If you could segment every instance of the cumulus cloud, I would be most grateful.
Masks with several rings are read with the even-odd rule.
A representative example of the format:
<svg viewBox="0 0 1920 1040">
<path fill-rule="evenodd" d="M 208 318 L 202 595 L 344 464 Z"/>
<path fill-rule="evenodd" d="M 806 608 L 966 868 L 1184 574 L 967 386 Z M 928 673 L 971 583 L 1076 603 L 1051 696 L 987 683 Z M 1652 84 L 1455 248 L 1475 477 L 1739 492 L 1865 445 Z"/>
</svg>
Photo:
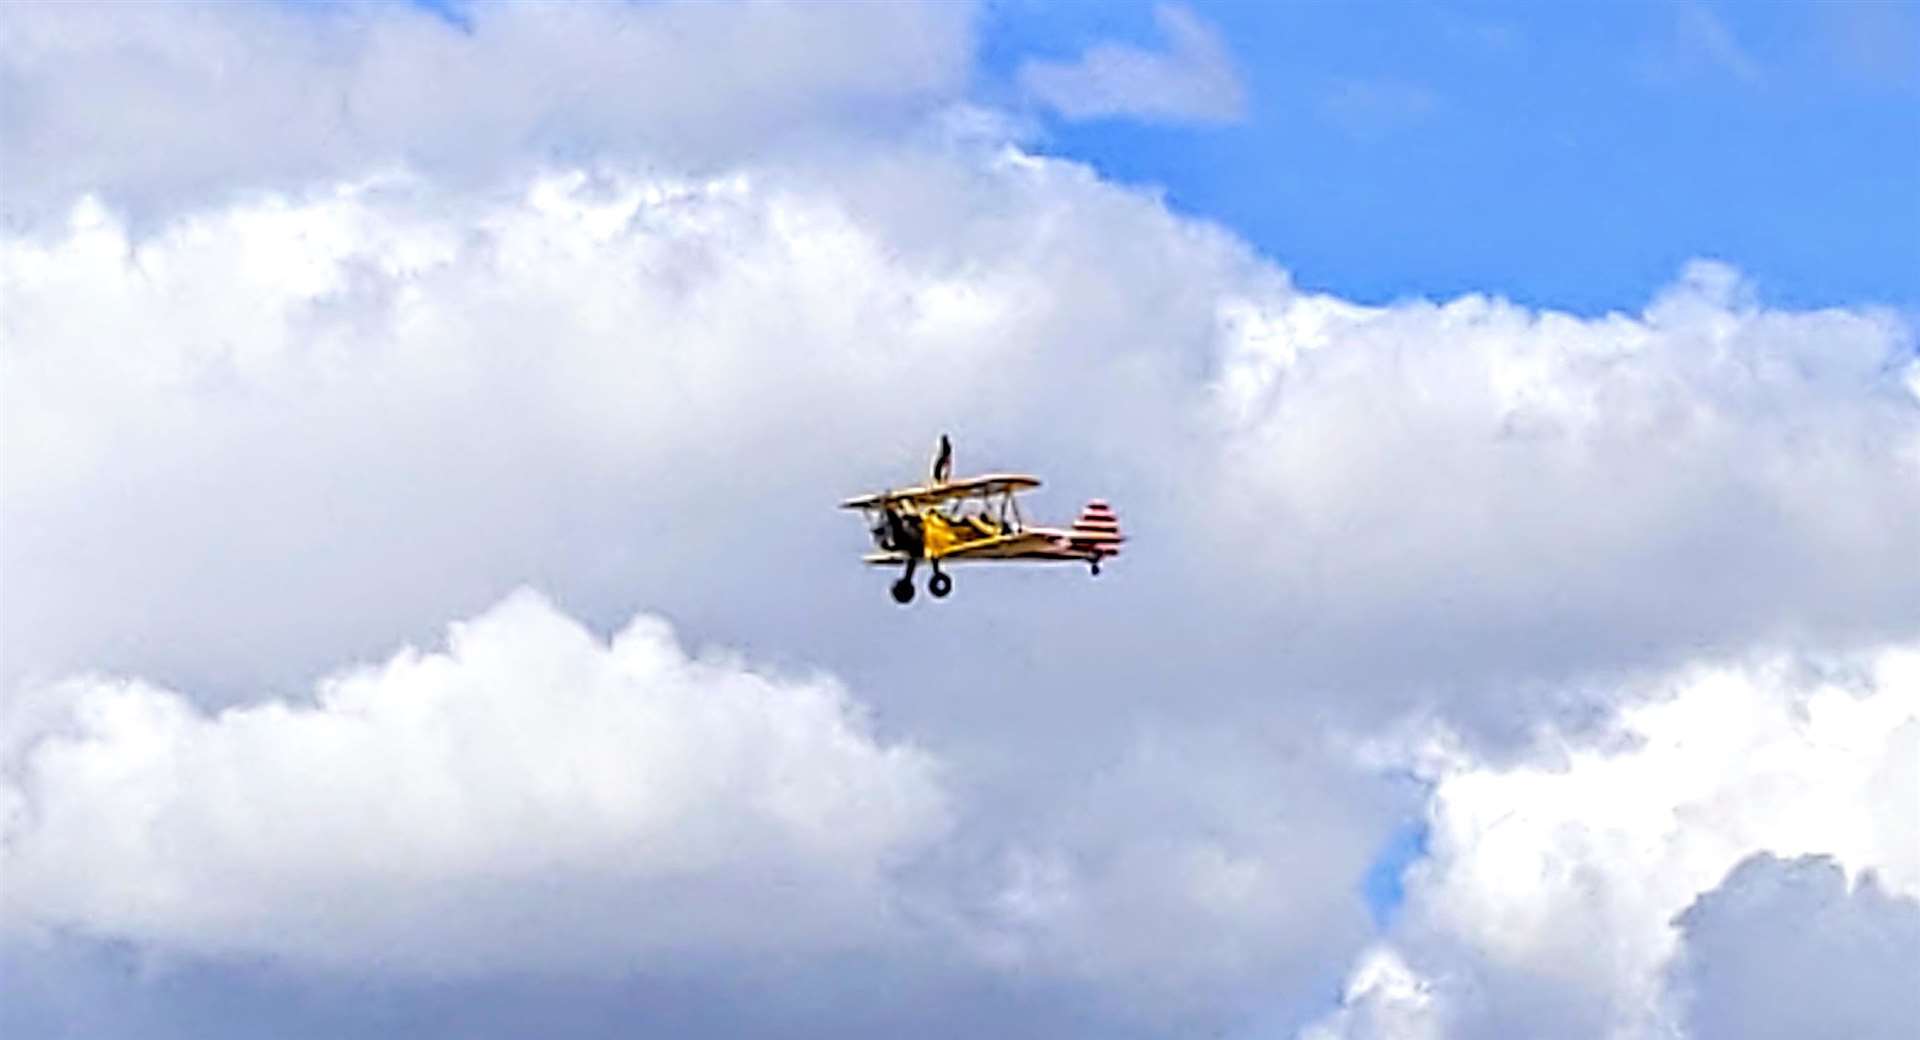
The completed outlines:
<svg viewBox="0 0 1920 1040">
<path fill-rule="evenodd" d="M 1342 765 L 1312 740 L 1288 741 L 1167 722 L 1108 759 L 1092 781 L 1076 783 L 1042 802 L 1040 818 L 1007 835 L 973 876 L 960 878 L 957 903 L 965 915 L 961 939 L 987 963 L 1026 976 L 1090 985 L 1112 993 L 1108 1000 L 1164 1028 L 1224 1033 L 1253 1016 L 1292 1023 L 1319 1007 L 1340 976 L 1329 965 L 1361 949 L 1371 929 L 1357 883 L 1378 843 L 1379 820 L 1401 805 L 1393 787 Z"/>
<path fill-rule="evenodd" d="M 1435 995 L 1429 1012 L 1457 1037 L 1526 1034 L 1593 1035 L 1658 1028 L 1671 1005 L 1665 990 L 1668 968 L 1699 926 L 1717 932 L 1709 941 L 1724 948 L 1723 932 L 1701 924 L 1745 897 L 1705 897 L 1696 911 L 1686 909 L 1753 853 L 1825 854 L 1855 870 L 1873 870 L 1889 891 L 1911 898 L 1920 888 L 1920 648 L 1909 644 L 1850 661 L 1782 660 L 1740 668 L 1697 668 L 1671 678 L 1652 698 L 1625 710 L 1609 738 L 1518 766 L 1493 767 L 1432 747 L 1424 768 L 1434 771 L 1429 858 L 1407 872 L 1410 922 L 1396 939 L 1419 986 Z M 1740 998 L 1752 1002 L 1788 1016 L 1789 995 L 1753 989 Z"/>
<path fill-rule="evenodd" d="M 1685 940 L 1673 977 L 1688 1034 L 1700 1040 L 1735 1038 L 1766 1040 L 1825 1035 L 1885 1040 L 1920 1035 L 1920 1005 L 1912 986 L 1920 966 L 1920 901 L 1888 892 L 1871 873 L 1862 875 L 1850 887 L 1845 870 L 1830 857 L 1806 856 L 1786 860 L 1762 852 L 1741 862 L 1718 887 L 1702 895 L 1676 920 Z"/>
<path fill-rule="evenodd" d="M 1183 5 L 1165 4 L 1155 7 L 1155 19 L 1167 41 L 1168 49 L 1160 52 L 1113 42 L 1097 44 L 1073 62 L 1032 59 L 1022 63 L 1017 75 L 1021 87 L 1031 97 L 1069 119 L 1133 118 L 1153 122 L 1194 123 L 1231 123 L 1243 118 L 1246 104 L 1245 90 L 1227 47 L 1213 28 Z"/>
<path fill-rule="evenodd" d="M 1304 636 L 1369 658 L 1339 657 L 1324 682 L 1365 682 L 1368 672 L 1445 689 L 1449 714 L 1484 731 L 1515 723 L 1523 734 L 1554 688 L 1580 702 L 1579 683 L 1533 679 L 1665 666 L 1757 645 L 1867 645 L 1913 632 L 1920 618 L 1920 560 L 1904 548 L 1920 538 L 1920 417 L 1912 389 L 1913 331 L 1896 314 L 1871 311 L 1782 312 L 1758 305 L 1735 271 L 1703 260 L 1638 314 L 1582 319 L 1479 297 L 1369 309 L 1321 295 L 1228 298 L 1215 384 L 1223 438 L 1222 509 L 1212 524 L 1263 576 L 1263 594 Z M 1377 658 L 1383 640 L 1403 667 Z"/>
<path fill-rule="evenodd" d="M 1351 974 L 1342 994 L 1339 1008 L 1301 1032 L 1299 1040 L 1437 1040 L 1445 1034 L 1435 1017 L 1435 1001 L 1432 984 L 1409 967 L 1401 956 L 1389 946 L 1369 950 Z"/>
<path fill-rule="evenodd" d="M 1062 163 L 936 151 L 855 166 L 831 183 L 774 171 L 700 180 L 557 173 L 508 201 L 426 195 L 422 184 L 373 182 L 202 214 L 141 238 L 101 207 L 80 206 L 65 237 L 6 243 L 7 589 L 10 674 L 110 667 L 201 689 L 300 682 L 342 656 L 366 656 L 532 580 L 609 625 L 664 588 L 677 614 L 791 647 L 797 631 L 838 665 L 872 667 L 866 632 L 765 588 L 803 587 L 851 607 L 876 586 L 847 565 L 848 519 L 814 503 L 920 470 L 932 430 L 954 430 L 965 466 L 1034 468 L 1070 484 L 1036 501 L 1048 516 L 1103 494 L 1136 533 L 1169 532 L 1118 580 L 1147 583 L 1115 619 L 1148 661 L 1118 661 L 1071 621 L 1081 586 L 1034 580 L 1005 639 L 1071 648 L 1133 689 L 1198 673 L 1229 702 L 1262 688 L 1343 689 L 1339 710 L 1366 722 L 1439 701 L 1469 733 L 1520 737 L 1541 713 L 1585 711 L 1577 677 L 1778 640 L 1876 641 L 1920 625 L 1920 564 L 1902 548 L 1920 539 L 1920 414 L 1913 405 L 1910 328 L 1875 311 L 1782 312 L 1754 303 L 1726 268 L 1701 265 L 1639 315 L 1586 320 L 1481 298 L 1370 309 L 1300 292 L 1230 239 Z M 393 575 L 393 593 L 364 603 L 364 574 Z M 1276 632 L 1287 640 L 1285 672 L 1262 671 Z"/>
<path fill-rule="evenodd" d="M 831 666 L 951 765 L 963 826 L 935 848 L 930 916 L 964 958 L 1221 1022 L 1268 1000 L 1301 1013 L 1367 939 L 1356 879 L 1407 804 L 1372 789 L 1327 733 L 1365 734 L 1411 710 L 1452 726 L 1468 754 L 1523 754 L 1540 726 L 1585 725 L 1650 694 L 1621 676 L 1655 664 L 1775 642 L 1866 644 L 1913 626 L 1916 427 L 1908 327 L 1874 310 L 1797 313 L 1764 308 L 1727 268 L 1700 264 L 1639 314 L 1584 320 L 1481 298 L 1370 309 L 1304 292 L 1229 237 L 1061 162 L 964 150 L 907 150 L 849 165 L 834 177 L 760 168 L 710 179 L 556 170 L 511 199 L 443 192 L 426 179 L 375 179 L 205 211 L 143 236 L 101 204 L 76 206 L 63 236 L 10 238 L 0 250 L 6 295 L 4 622 L 11 686 L 91 669 L 143 676 L 180 717 L 294 687 L 534 582 L 606 630 L 644 606 L 780 663 Z M 1066 487 L 1035 502 L 1047 514 L 1105 494 L 1150 551 L 1092 585 L 1050 573 L 969 573 L 935 626 L 885 604 L 882 583 L 850 563 L 861 533 L 829 507 L 836 496 L 920 470 L 929 430 L 956 431 L 966 467 L 1034 466 Z M 1551 1000 L 1615 991 L 1603 965 Z M 200 932 L 156 933 L 137 915 L 108 930 L 193 944 Z M 1656 923 L 1629 969 L 1643 979 L 1663 946 Z M 1130 750 L 1140 727 L 1166 732 L 1174 753 Z M 1503 895 L 1473 902 L 1495 922 L 1522 911 Z M 1527 917 L 1550 935 L 1580 915 Z M 1713 872 L 1751 848 L 1729 838 Z M 1708 879 L 1660 904 L 1668 917 Z"/>
<path fill-rule="evenodd" d="M 459 27 L 410 4 L 357 4 L 314 11 L 286 4 L 180 4 L 101 7 L 82 3 L 10 5 L 0 27 L 0 79 L 9 84 L 0 123 L 7 159 L 6 214 L 31 223 L 88 190 L 146 210 L 169 210 L 239 191 L 361 175 L 372 168 L 404 166 L 471 183 L 546 160 L 617 156 L 690 168 L 762 155 L 803 138 L 888 128 L 958 94 L 971 63 L 973 9 L 968 3 L 908 3 L 866 7 L 767 0 L 733 7 L 683 2 L 652 4 L 479 4 L 463 11 Z"/>
<path fill-rule="evenodd" d="M 17 925 L 65 928 L 199 954 L 268 954 L 299 960 L 444 973 L 507 967 L 604 970 L 673 955 L 841 947 L 874 942 L 896 923 L 889 874 L 946 827 L 946 803 L 934 760 L 918 749 L 875 739 L 861 708 L 831 679 L 775 677 L 723 656 L 690 657 L 662 620 L 640 616 L 605 644 L 535 594 L 521 593 L 451 630 L 444 649 L 401 652 L 381 665 L 340 671 L 320 682 L 310 702 L 270 700 L 214 713 L 142 682 L 83 678 L 31 693 L 23 704 L 43 707 L 30 729 L 13 719 L 2 847 L 7 918 Z"/>
<path fill-rule="evenodd" d="M 1210 323 L 1203 283 L 1169 285 L 1129 300 L 1107 280 L 1142 287 L 1168 250 L 1191 259 L 1198 278 L 1238 259 L 1208 235 L 1190 236 L 1146 201 L 1092 187 L 1068 169 L 972 171 L 934 162 L 905 172 L 964 209 L 924 228 L 912 199 L 852 186 L 864 213 L 836 192 L 775 177 L 691 181 L 568 174 L 535 181 L 521 199 L 418 207 L 413 189 L 376 185 L 201 214 L 144 239 L 99 207 L 80 207 L 71 234 L 50 243 L 14 238 L 6 249 L 6 578 L 11 601 L 36 604 L 5 616 L 13 675 L 89 667 L 186 676 L 194 687 L 250 676 L 269 686 L 408 636 L 532 580 L 606 624 L 635 609 L 641 589 L 670 589 L 678 611 L 782 628 L 837 616 L 768 589 L 865 596 L 878 588 L 848 561 L 862 534 L 830 506 L 841 495 L 921 470 L 933 430 L 954 429 L 966 466 L 1070 459 L 1086 442 L 1024 437 L 1054 422 L 1091 428 L 1120 408 L 1173 412 L 1180 398 L 1149 399 L 1170 359 L 1158 337 L 1204 338 Z M 1085 208 L 1155 243 L 1121 249 L 1071 223 L 1035 226 L 1024 219 L 1051 205 Z M 361 578 L 386 575 L 392 592 L 368 604 Z M 1155 305 L 1164 313 L 1149 329 L 1128 326 Z M 1118 493 L 1083 476 L 1073 492 Z"/>
</svg>

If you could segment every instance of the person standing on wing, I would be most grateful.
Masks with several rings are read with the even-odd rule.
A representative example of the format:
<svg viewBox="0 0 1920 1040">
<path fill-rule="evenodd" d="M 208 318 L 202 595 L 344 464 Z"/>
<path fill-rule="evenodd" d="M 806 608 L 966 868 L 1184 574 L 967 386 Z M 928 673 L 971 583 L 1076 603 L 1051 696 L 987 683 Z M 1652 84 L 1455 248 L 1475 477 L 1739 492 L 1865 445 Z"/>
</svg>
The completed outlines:
<svg viewBox="0 0 1920 1040">
<path fill-rule="evenodd" d="M 948 480 L 951 472 L 952 452 L 950 441 L 947 435 L 943 433 L 940 438 L 938 450 L 932 471 L 932 480 L 934 484 L 945 484 Z"/>
</svg>

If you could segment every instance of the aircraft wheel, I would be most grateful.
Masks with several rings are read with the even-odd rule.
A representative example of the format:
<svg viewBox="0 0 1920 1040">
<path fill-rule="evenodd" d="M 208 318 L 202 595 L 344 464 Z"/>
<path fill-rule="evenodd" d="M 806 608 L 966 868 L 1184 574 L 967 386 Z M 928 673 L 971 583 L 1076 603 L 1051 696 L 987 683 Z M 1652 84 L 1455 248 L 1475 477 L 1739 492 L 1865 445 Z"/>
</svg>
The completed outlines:
<svg viewBox="0 0 1920 1040">
<path fill-rule="evenodd" d="M 901 578 L 892 584 L 891 593 L 896 602 L 907 605 L 913 599 L 915 590 L 911 579 Z"/>
<path fill-rule="evenodd" d="M 943 573 L 935 573 L 930 578 L 928 584 L 928 591 L 936 598 L 943 598 L 949 594 L 952 588 L 952 580 L 950 576 Z"/>
</svg>

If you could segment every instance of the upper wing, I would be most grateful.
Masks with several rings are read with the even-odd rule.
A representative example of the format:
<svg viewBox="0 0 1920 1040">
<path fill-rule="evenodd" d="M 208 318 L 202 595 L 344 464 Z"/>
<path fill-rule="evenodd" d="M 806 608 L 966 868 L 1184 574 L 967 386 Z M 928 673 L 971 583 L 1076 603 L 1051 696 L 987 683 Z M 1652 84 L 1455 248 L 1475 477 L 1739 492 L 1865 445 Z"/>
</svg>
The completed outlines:
<svg viewBox="0 0 1920 1040">
<path fill-rule="evenodd" d="M 908 503 L 921 506 L 938 504 L 960 498 L 991 496 L 1008 492 L 1028 490 L 1039 487 L 1041 482 L 1035 477 L 1018 474 L 991 474 L 935 485 L 913 487 L 850 498 L 840 504 L 842 508 L 872 508 L 889 504 Z"/>
</svg>

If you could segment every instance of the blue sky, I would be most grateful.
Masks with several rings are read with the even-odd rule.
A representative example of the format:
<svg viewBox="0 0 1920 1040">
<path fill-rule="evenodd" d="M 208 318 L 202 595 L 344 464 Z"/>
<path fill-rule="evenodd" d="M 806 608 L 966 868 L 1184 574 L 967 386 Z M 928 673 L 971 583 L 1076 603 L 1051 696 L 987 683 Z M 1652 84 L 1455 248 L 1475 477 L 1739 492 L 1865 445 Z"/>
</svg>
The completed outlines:
<svg viewBox="0 0 1920 1040">
<path fill-rule="evenodd" d="M 1363 894 L 1376 923 L 1383 930 L 1389 926 L 1405 899 L 1404 873 L 1409 866 L 1425 855 L 1430 830 L 1423 822 L 1404 824 L 1393 833 L 1368 870 L 1362 885 Z"/>
<path fill-rule="evenodd" d="M 1173 208 L 1222 221 L 1291 269 L 1301 284 L 1370 302 L 1481 291 L 1582 313 L 1637 309 L 1691 257 L 1722 258 L 1749 274 L 1764 299 L 1784 305 L 1920 304 L 1920 67 L 1920 7 L 1893 4 L 1269 3 L 1229 0 L 1194 7 L 1220 29 L 1250 92 L 1245 121 L 1229 126 L 1155 126 L 1129 120 L 1048 123 L 1043 150 L 1084 160 L 1121 181 L 1162 186 Z M 1005 74 L 1034 54 L 1069 57 L 1104 37 L 1160 46 L 1152 5 L 999 1 L 986 21 L 983 61 L 988 74 Z"/>
</svg>

